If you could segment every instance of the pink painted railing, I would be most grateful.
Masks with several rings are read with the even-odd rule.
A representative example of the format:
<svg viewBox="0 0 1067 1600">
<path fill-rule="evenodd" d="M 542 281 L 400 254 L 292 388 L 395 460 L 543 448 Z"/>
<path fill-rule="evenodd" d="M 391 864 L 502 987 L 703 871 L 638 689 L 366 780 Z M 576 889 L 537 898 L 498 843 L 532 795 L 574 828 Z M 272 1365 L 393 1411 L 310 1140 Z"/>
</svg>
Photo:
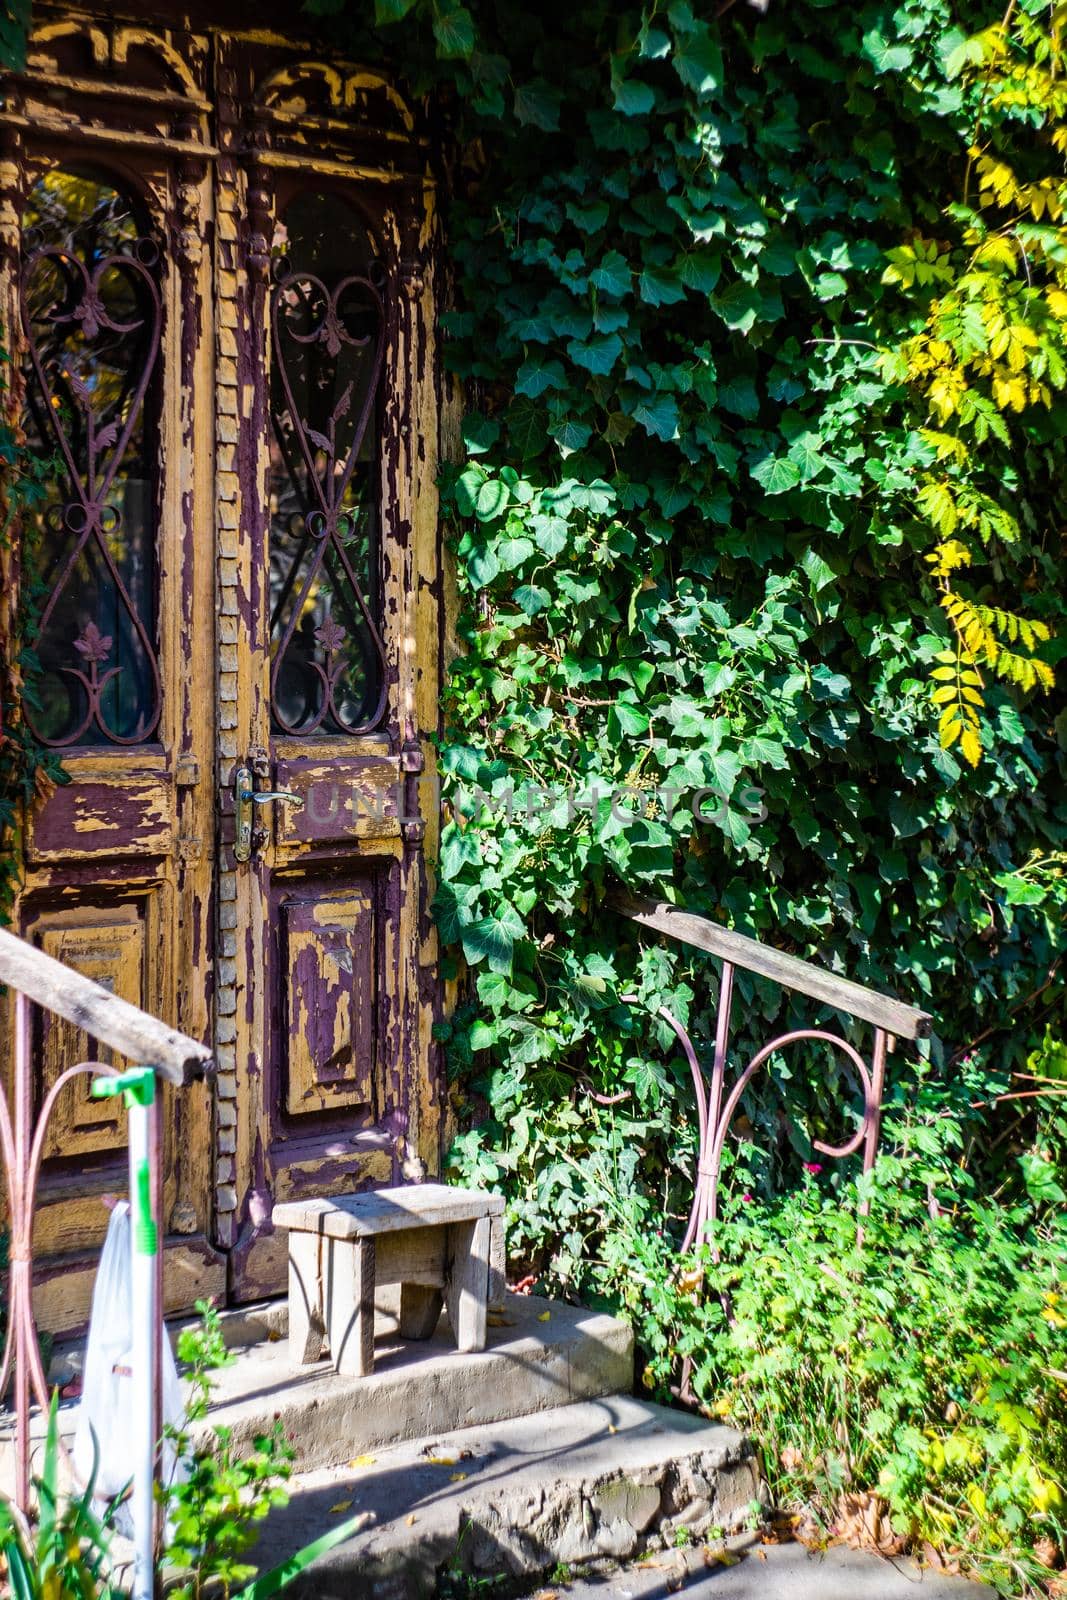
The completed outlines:
<svg viewBox="0 0 1067 1600">
<path fill-rule="evenodd" d="M 709 1076 L 703 1071 L 686 1028 L 664 1007 L 659 1013 L 678 1037 L 690 1067 L 697 1104 L 699 1149 L 692 1207 L 681 1253 L 706 1240 L 716 1217 L 722 1161 L 729 1126 L 747 1086 L 762 1066 L 776 1053 L 802 1040 L 821 1041 L 838 1050 L 850 1061 L 864 1090 L 864 1117 L 852 1137 L 836 1147 L 816 1140 L 815 1149 L 833 1160 L 848 1157 L 863 1148 L 863 1171 L 873 1168 L 879 1141 L 887 1054 L 895 1039 L 915 1040 L 929 1035 L 932 1019 L 927 1013 L 699 916 L 670 905 L 623 894 L 611 900 L 611 907 L 642 927 L 680 941 L 722 960 L 713 1057 Z M 780 1035 L 762 1047 L 737 1074 L 727 1092 L 726 1082 L 735 975 L 738 968 L 770 980 L 792 992 L 809 996 L 848 1017 L 872 1025 L 873 1037 L 869 1059 L 839 1034 L 820 1028 L 800 1028 Z"/>
<path fill-rule="evenodd" d="M 0 983 L 14 991 L 13 1058 L 4 1079 L 13 1098 L 0 1092 L 0 1150 L 5 1176 L 9 1241 L 7 1331 L 0 1371 L 0 1398 L 5 1395 L 13 1375 L 15 1423 L 15 1501 L 21 1510 L 29 1510 L 31 1422 L 33 1402 L 46 1411 L 50 1400 L 33 1309 L 33 1229 L 37 1189 L 48 1121 L 65 1087 L 80 1075 L 113 1076 L 120 1068 L 89 1061 L 66 1067 L 37 1106 L 32 1056 L 32 1003 L 58 1016 L 136 1064 L 153 1068 L 158 1081 L 181 1086 L 213 1072 L 212 1052 L 9 932 L 0 929 Z M 158 1223 L 162 1209 L 160 1101 L 157 1094 L 150 1123 L 150 1165 L 153 1214 Z M 156 1318 L 157 1349 L 162 1336 L 161 1250 L 157 1255 Z M 159 1438 L 159 1399 L 157 1393 L 155 1438 Z"/>
</svg>

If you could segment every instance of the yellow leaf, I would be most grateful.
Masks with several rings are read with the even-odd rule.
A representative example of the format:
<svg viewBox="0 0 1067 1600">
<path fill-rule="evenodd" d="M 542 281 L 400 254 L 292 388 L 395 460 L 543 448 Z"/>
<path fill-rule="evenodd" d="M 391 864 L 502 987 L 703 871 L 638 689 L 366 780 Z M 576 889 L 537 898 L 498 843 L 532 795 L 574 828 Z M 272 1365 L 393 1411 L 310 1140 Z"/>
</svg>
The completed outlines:
<svg viewBox="0 0 1067 1600">
<path fill-rule="evenodd" d="M 364 1454 L 350 1460 L 348 1464 L 350 1468 L 363 1468 L 373 1465 L 376 1461 L 376 1457 L 368 1454 Z"/>
<path fill-rule="evenodd" d="M 415 1513 L 410 1513 L 405 1519 L 406 1525 L 410 1527 L 415 1524 L 417 1519 Z"/>
<path fill-rule="evenodd" d="M 352 1500 L 350 1499 L 336 1503 L 329 1508 L 330 1514 L 342 1514 L 350 1509 L 352 1505 Z"/>
<path fill-rule="evenodd" d="M 537 1319 L 539 1322 L 546 1323 L 550 1320 L 551 1312 L 547 1311 L 540 1314 Z"/>
<path fill-rule="evenodd" d="M 934 704 L 941 705 L 956 699 L 956 689 L 954 684 L 945 684 L 935 688 L 932 692 L 932 699 Z"/>
<path fill-rule="evenodd" d="M 962 732 L 962 725 L 955 713 L 955 708 L 952 708 L 952 720 L 948 722 L 942 721 L 939 734 L 941 748 L 945 750 L 950 749 Z"/>
<path fill-rule="evenodd" d="M 438 1466 L 455 1466 L 457 1459 L 455 1456 L 434 1456 L 427 1458 L 428 1464 Z"/>
<path fill-rule="evenodd" d="M 467 1474 L 463 1472 L 457 1472 L 450 1475 L 450 1481 L 455 1482 L 465 1481 L 467 1477 Z"/>
<path fill-rule="evenodd" d="M 960 748 L 966 760 L 975 768 L 980 763 L 982 756 L 982 745 L 979 735 L 973 727 L 967 726 L 963 731 L 960 742 Z"/>
</svg>

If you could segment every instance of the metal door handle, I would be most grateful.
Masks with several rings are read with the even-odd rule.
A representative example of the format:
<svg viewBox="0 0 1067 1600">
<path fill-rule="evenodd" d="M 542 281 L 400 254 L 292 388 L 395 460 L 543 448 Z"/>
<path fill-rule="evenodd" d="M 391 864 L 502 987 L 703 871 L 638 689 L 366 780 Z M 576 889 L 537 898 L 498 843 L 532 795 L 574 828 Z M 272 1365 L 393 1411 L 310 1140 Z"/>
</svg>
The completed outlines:
<svg viewBox="0 0 1067 1600">
<path fill-rule="evenodd" d="M 254 791 L 249 789 L 242 791 L 239 797 L 243 803 L 261 804 L 276 801 L 292 804 L 299 808 L 303 807 L 304 801 L 301 796 L 291 791 L 278 790 L 270 791 Z"/>
<path fill-rule="evenodd" d="M 235 820 L 234 855 L 238 862 L 246 862 L 251 858 L 253 838 L 253 822 L 254 806 L 276 801 L 300 807 L 304 804 L 303 797 L 291 791 L 279 790 L 256 791 L 254 787 L 254 775 L 250 767 L 242 765 L 236 769 L 234 776 L 234 816 Z"/>
</svg>

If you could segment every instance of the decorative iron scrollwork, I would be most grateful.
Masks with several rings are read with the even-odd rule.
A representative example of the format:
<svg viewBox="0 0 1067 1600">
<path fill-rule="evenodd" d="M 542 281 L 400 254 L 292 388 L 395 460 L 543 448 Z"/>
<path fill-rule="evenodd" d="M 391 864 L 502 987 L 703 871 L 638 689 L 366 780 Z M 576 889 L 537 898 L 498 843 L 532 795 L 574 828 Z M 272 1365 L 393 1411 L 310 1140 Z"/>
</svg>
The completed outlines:
<svg viewBox="0 0 1067 1600">
<path fill-rule="evenodd" d="M 359 733 L 377 726 L 385 707 L 385 654 L 364 583 L 373 580 L 377 440 L 369 430 L 376 409 L 385 349 L 385 309 L 376 262 L 332 281 L 284 256 L 278 259 L 271 301 L 273 353 L 272 418 L 278 448 L 273 476 L 272 571 L 272 711 L 278 730 L 289 733 Z M 330 253 L 322 243 L 321 222 L 317 217 L 292 244 L 311 239 L 319 255 Z"/>
<path fill-rule="evenodd" d="M 21 312 L 28 357 L 31 426 L 39 449 L 57 449 L 66 481 L 44 513 L 43 566 L 47 592 L 37 633 L 46 686 L 43 705 L 26 705 L 26 721 L 42 744 L 61 749 L 83 741 L 131 746 L 151 737 L 162 709 L 159 670 L 144 612 L 154 606 L 154 509 L 143 414 L 160 347 L 161 302 L 154 276 L 155 243 L 133 231 L 130 209 L 114 189 L 78 174 L 52 171 L 33 192 L 40 225 L 24 232 Z M 136 605 L 120 568 L 138 572 L 142 603 Z M 138 522 L 136 538 L 131 538 L 126 512 L 132 502 Z M 128 474 L 131 456 L 141 460 L 141 473 Z M 66 223 L 67 236 L 50 243 Z"/>
</svg>

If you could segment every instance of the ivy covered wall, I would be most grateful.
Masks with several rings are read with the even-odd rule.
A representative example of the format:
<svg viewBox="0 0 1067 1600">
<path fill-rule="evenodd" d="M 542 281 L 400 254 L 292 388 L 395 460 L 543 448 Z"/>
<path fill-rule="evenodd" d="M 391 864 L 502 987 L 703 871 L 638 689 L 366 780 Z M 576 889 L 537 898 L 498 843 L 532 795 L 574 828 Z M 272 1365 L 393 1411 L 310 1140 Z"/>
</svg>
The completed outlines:
<svg viewBox="0 0 1067 1600">
<path fill-rule="evenodd" d="M 1062 8 L 921 0 L 847 7 L 811 0 L 770 5 L 510 6 L 378 0 L 374 25 L 352 0 L 313 0 L 342 40 L 391 61 L 416 91 L 436 91 L 451 120 L 456 156 L 448 225 L 456 288 L 445 360 L 467 387 L 466 461 L 451 474 L 448 500 L 464 606 L 442 758 L 452 786 L 437 905 L 443 937 L 469 972 L 469 997 L 448 1029 L 462 1170 L 510 1187 L 514 1242 L 569 1283 L 610 1282 L 604 1188 L 675 1203 L 691 1180 L 692 1116 L 685 1081 L 649 1014 L 664 1000 L 707 1039 L 715 972 L 676 949 L 639 949 L 602 902 L 617 877 L 927 1007 L 938 1019 L 928 1078 L 948 1086 L 977 1058 L 990 1072 L 1052 1062 L 1062 991 L 1054 963 L 1064 899 L 1064 722 L 1052 677 L 1062 651 L 1064 475 Z M 781 1063 L 748 1108 L 760 1184 L 789 1182 L 817 1136 L 838 1130 L 851 1091 L 823 1058 Z M 786 1020 L 777 990 L 745 984 L 740 1046 Z M 915 1093 L 915 1064 L 897 1056 L 898 1094 Z M 619 785 L 640 793 L 611 809 Z"/>
</svg>

